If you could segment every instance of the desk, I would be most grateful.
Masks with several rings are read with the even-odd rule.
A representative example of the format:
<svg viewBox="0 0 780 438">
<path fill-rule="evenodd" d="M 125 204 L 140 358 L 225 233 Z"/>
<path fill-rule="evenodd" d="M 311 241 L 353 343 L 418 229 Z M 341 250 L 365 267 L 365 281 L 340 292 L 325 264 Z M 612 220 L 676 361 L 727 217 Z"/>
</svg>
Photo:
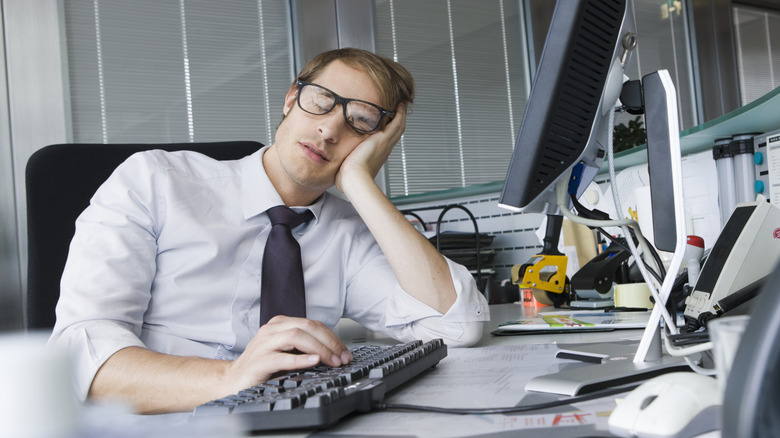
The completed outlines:
<svg viewBox="0 0 780 438">
<path fill-rule="evenodd" d="M 496 337 L 490 334 L 500 323 L 536 313 L 538 309 L 514 304 L 491 305 L 491 321 L 485 326 L 483 339 L 474 347 L 466 349 L 450 349 L 448 357 L 420 378 L 432 391 L 417 391 L 417 385 L 400 388 L 387 396 L 386 402 L 455 407 L 499 407 L 548 401 L 557 398 L 543 394 L 526 394 L 523 388 L 528 378 L 557 370 L 559 367 L 580 365 L 555 358 L 555 343 L 578 343 L 611 341 L 641 338 L 642 330 L 619 330 L 611 332 L 507 336 Z M 582 412 L 572 414 L 572 408 L 559 408 L 530 414 L 508 415 L 456 415 L 400 412 L 375 412 L 355 416 L 325 431 L 273 433 L 266 436 L 312 437 L 363 436 L 371 435 L 418 437 L 472 436 L 509 437 L 524 432 L 532 436 L 543 433 L 545 437 L 610 436 L 607 430 L 608 415 L 614 405 L 613 397 L 576 405 Z M 244 436 L 236 426 L 223 419 L 215 419 L 213 435 L 200 430 L 194 436 L 186 423 L 189 413 L 158 416 L 129 416 L 116 424 L 122 424 L 122 432 L 93 434 L 88 436 L 117 437 L 143 436 L 147 438 L 188 436 L 217 437 L 233 437 Z M 334 330 L 348 345 L 396 343 L 391 339 L 368 331 L 352 321 L 344 320 Z M 504 368 L 496 369 L 496 363 L 504 364 Z M 539 427 L 551 426 L 542 432 Z"/>
<path fill-rule="evenodd" d="M 454 407 L 493 407 L 535 403 L 553 400 L 558 397 L 542 394 L 527 394 L 524 390 L 525 382 L 531 377 L 556 371 L 562 366 L 581 366 L 573 362 L 555 359 L 556 343 L 573 343 L 606 342 L 640 338 L 643 330 L 619 330 L 608 332 L 503 336 L 493 336 L 489 333 L 504 322 L 537 313 L 537 308 L 513 304 L 491 305 L 491 321 L 485 324 L 483 337 L 476 346 L 468 349 L 450 349 L 448 358 L 422 378 L 426 385 L 437 386 L 435 394 L 429 396 L 412 388 L 403 388 L 389 395 L 387 402 Z M 583 414 L 571 414 L 572 408 L 558 408 L 530 414 L 478 416 L 461 416 L 442 414 L 386 412 L 364 414 L 331 428 L 327 432 L 336 436 L 351 433 L 361 436 L 370 432 L 373 425 L 396 425 L 387 436 L 471 436 L 510 437 L 533 428 L 540 434 L 539 426 L 547 425 L 552 427 L 543 431 L 546 437 L 561 437 L 591 435 L 610 436 L 607 430 L 608 415 L 614 405 L 613 397 L 577 405 Z M 354 323 L 345 320 L 337 326 L 336 333 L 348 343 L 383 343 L 388 339 L 369 332 Z M 509 369 L 485 367 L 486 361 L 492 361 L 513 367 Z M 463 384 L 466 379 L 473 379 L 475 385 Z M 482 372 L 483 367 L 490 369 L 487 374 Z M 488 382 L 482 388 L 477 382 Z M 497 387 L 500 394 L 491 394 Z"/>
<path fill-rule="evenodd" d="M 499 324 L 516 319 L 522 316 L 531 316 L 539 313 L 537 307 L 514 304 L 490 305 L 491 320 L 485 324 L 482 338 L 473 348 L 506 345 L 548 344 L 559 343 L 579 343 L 606 342 L 624 339 L 628 337 L 639 339 L 642 335 L 642 330 L 624 330 L 588 333 L 546 334 L 542 334 L 511 336 L 494 336 L 489 333 L 498 328 Z M 373 343 L 396 343 L 392 339 L 369 331 L 353 321 L 344 319 L 340 322 L 334 330 L 337 335 L 348 344 Z"/>
</svg>

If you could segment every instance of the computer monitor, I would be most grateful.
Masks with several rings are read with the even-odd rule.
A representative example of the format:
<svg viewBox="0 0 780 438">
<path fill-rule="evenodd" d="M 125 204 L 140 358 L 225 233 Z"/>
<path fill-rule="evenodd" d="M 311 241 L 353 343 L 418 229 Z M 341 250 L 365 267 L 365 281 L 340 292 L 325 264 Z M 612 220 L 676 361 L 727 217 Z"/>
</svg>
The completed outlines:
<svg viewBox="0 0 780 438">
<path fill-rule="evenodd" d="M 600 169 L 608 150 L 608 142 L 613 134 L 612 115 L 623 90 L 624 70 L 636 41 L 633 11 L 629 0 L 564 0 L 557 3 L 498 206 L 517 211 L 568 215 L 568 200 L 560 200 L 558 189 L 565 182 L 567 193 L 579 197 Z M 650 285 L 657 303 L 639 345 L 618 348 L 614 345 L 594 344 L 591 351 L 582 350 L 581 360 L 600 364 L 535 378 L 526 386 L 527 390 L 573 395 L 645 378 L 686 367 L 682 359 L 663 356 L 660 342 L 660 319 L 684 255 L 686 233 L 682 189 L 682 178 L 675 90 L 668 72 L 662 70 L 644 76 L 640 88 L 648 139 L 648 162 L 656 248 L 674 253 L 664 278 L 657 282 L 642 268 L 646 282 Z M 673 333 L 677 333 L 667 313 L 664 318 Z M 581 353 L 573 350 L 561 353 L 571 358 Z"/>
<path fill-rule="evenodd" d="M 555 185 L 578 162 L 585 166 L 578 192 L 580 196 L 600 168 L 605 156 L 608 140 L 613 131 L 608 114 L 613 111 L 622 89 L 625 65 L 633 48 L 635 27 L 628 0 L 567 0 L 556 5 L 517 139 L 499 202 L 499 206 L 517 211 L 551 214 L 556 214 Z"/>
<path fill-rule="evenodd" d="M 777 391 L 780 380 L 780 265 L 776 265 L 773 272 L 752 305 L 749 322 L 743 334 L 728 377 L 724 396 L 722 434 L 723 438 L 740 437 L 773 436 L 780 430 L 780 395 Z"/>
</svg>

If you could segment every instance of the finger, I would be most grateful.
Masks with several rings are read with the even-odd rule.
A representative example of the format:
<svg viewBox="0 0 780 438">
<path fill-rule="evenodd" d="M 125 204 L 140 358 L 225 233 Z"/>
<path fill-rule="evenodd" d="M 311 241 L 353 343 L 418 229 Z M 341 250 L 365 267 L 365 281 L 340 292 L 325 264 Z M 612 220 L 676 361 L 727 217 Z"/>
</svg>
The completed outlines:
<svg viewBox="0 0 780 438">
<path fill-rule="evenodd" d="M 326 326 L 320 322 L 302 318 L 276 317 L 268 323 L 265 331 L 260 336 L 268 337 L 271 342 L 267 345 L 277 351 L 290 351 L 297 350 L 304 353 L 320 355 L 322 362 L 330 366 L 339 366 L 352 360 L 352 356 L 345 344 Z"/>
<path fill-rule="evenodd" d="M 283 353 L 278 353 L 272 356 L 272 360 L 276 364 L 279 371 L 287 371 L 304 369 L 313 367 L 321 362 L 320 356 L 316 354 L 305 354 Z"/>
<path fill-rule="evenodd" d="M 293 352 L 298 352 L 297 355 L 315 355 L 319 358 L 321 362 L 327 365 L 337 367 L 343 365 L 346 361 L 342 360 L 342 351 L 338 349 L 333 349 L 310 334 L 299 328 L 293 328 L 279 333 L 269 346 L 275 351 L 280 352 L 284 352 L 289 355 Z"/>
<path fill-rule="evenodd" d="M 406 111 L 404 105 L 398 105 L 395 115 L 388 125 L 380 132 L 388 137 L 391 144 L 395 144 L 403 134 L 405 130 Z"/>
<path fill-rule="evenodd" d="M 407 107 L 405 103 L 400 103 L 397 107 L 395 112 L 395 116 L 391 122 L 391 124 L 395 123 L 396 125 L 400 127 L 402 133 L 405 128 L 405 123 L 407 115 Z"/>
<path fill-rule="evenodd" d="M 265 353 L 262 357 L 253 356 L 250 358 L 243 355 L 233 362 L 232 375 L 228 379 L 231 386 L 230 392 L 234 393 L 246 388 L 268 381 L 271 377 L 280 371 L 288 371 L 305 369 L 313 367 L 320 363 L 320 356 L 315 354 L 299 354 L 280 352 Z"/>
</svg>

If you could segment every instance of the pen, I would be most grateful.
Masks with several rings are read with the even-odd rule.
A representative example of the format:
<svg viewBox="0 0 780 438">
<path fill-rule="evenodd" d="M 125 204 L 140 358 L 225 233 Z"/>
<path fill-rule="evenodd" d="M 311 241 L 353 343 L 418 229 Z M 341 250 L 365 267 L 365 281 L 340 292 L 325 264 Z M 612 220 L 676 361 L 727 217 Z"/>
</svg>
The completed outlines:
<svg viewBox="0 0 780 438">
<path fill-rule="evenodd" d="M 604 309 L 604 312 L 632 312 L 647 311 L 648 309 L 640 307 L 612 307 Z"/>
</svg>

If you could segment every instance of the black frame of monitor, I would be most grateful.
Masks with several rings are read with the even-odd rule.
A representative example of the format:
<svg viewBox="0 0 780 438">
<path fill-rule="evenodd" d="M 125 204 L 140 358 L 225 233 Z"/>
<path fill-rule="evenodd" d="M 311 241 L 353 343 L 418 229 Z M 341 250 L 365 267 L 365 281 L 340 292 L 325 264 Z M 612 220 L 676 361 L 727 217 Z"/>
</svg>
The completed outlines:
<svg viewBox="0 0 780 438">
<path fill-rule="evenodd" d="M 586 170 L 580 177 L 575 194 L 579 197 L 601 167 L 613 129 L 609 112 L 614 111 L 623 86 L 623 73 L 636 37 L 632 6 L 628 0 L 568 0 L 557 4 L 555 10 L 499 203 L 501 207 L 517 211 L 553 214 L 559 213 L 556 186 L 566 183 L 573 167 L 581 163 Z M 676 252 L 658 293 L 654 292 L 657 303 L 665 303 L 682 261 L 685 247 L 685 229 L 676 94 L 667 71 L 659 71 L 644 77 L 642 85 L 646 123 L 648 132 L 648 158 L 655 227 L 658 248 Z M 526 390 L 573 395 L 644 378 L 687 367 L 681 358 L 665 356 L 661 353 L 660 326 L 663 305 L 656 305 L 640 344 L 614 350 L 614 345 L 597 344 L 594 351 L 584 352 L 582 358 L 588 361 L 629 356 L 634 352 L 633 360 L 613 360 L 601 365 L 578 368 L 534 379 L 527 385 Z"/>
<path fill-rule="evenodd" d="M 623 20 L 631 12 L 628 0 L 570 0 L 557 3 L 531 90 L 499 202 L 501 207 L 524 212 L 554 213 L 556 209 L 554 190 L 555 183 L 577 163 L 582 163 L 587 167 L 578 195 L 582 192 L 601 166 L 605 155 L 606 140 L 613 131 L 605 114 L 612 110 L 619 96 L 623 79 L 623 68 L 615 69 L 616 63 L 625 63 L 632 48 L 625 48 L 622 39 L 635 34 L 634 20 Z M 604 89 L 612 93 L 604 95 Z"/>
</svg>

